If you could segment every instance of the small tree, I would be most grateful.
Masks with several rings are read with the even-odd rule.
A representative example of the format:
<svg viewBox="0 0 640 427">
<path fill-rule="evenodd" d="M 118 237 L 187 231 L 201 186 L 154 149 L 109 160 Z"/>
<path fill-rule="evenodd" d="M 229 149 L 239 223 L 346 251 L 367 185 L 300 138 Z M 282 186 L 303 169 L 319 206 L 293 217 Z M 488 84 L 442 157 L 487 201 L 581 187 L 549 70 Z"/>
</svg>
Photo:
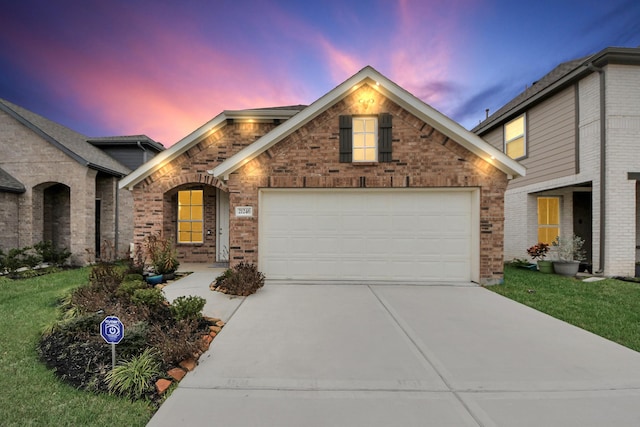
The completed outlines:
<svg viewBox="0 0 640 427">
<path fill-rule="evenodd" d="M 573 235 L 570 237 L 565 237 L 557 236 L 552 244 L 556 249 L 556 253 L 559 260 L 564 262 L 575 261 L 583 261 L 587 257 L 583 248 L 585 241 L 577 235 Z"/>
</svg>

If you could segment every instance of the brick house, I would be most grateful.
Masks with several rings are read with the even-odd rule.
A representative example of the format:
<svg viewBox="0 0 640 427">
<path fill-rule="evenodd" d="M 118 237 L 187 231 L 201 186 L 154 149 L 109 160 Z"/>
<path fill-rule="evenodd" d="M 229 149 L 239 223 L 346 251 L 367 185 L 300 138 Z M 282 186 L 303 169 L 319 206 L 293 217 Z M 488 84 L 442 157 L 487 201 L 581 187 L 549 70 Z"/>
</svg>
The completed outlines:
<svg viewBox="0 0 640 427">
<path fill-rule="evenodd" d="M 503 245 L 503 198 L 509 179 L 524 175 L 522 166 L 368 66 L 307 107 L 302 106 L 238 111 L 225 111 L 120 181 L 120 188 L 131 189 L 134 199 L 134 239 L 138 244 L 150 233 L 161 233 L 174 239 L 182 262 L 253 262 L 270 280 L 402 282 L 457 281 L 496 283 L 502 279 Z"/>
<path fill-rule="evenodd" d="M 57 247 L 69 249 L 72 253 L 71 263 L 82 264 L 93 261 L 105 241 L 118 247 L 120 253 L 128 248 L 133 235 L 132 217 L 133 201 L 130 192 L 117 189 L 117 181 L 132 170 L 89 142 L 88 137 L 0 98 L 0 231 L 0 249 L 7 250 L 12 248 L 30 246 L 40 241 L 49 240 Z M 144 136 L 136 137 L 117 137 L 116 140 L 139 139 L 140 144 L 131 142 L 128 146 L 128 151 L 160 151 L 165 148 Z M 96 143 L 106 144 L 103 138 L 95 138 Z M 137 157 L 132 153 L 127 157 Z"/>
<path fill-rule="evenodd" d="M 593 55 L 562 63 L 472 130 L 498 149 L 507 153 L 527 168 L 527 177 L 518 177 L 509 182 L 505 197 L 505 256 L 506 260 L 526 257 L 526 248 L 539 241 L 550 242 L 558 235 L 565 236 L 575 234 L 585 239 L 589 269 L 610 276 L 634 276 L 634 263 L 640 260 L 640 214 L 640 149 L 640 48 L 607 48 Z"/>
</svg>

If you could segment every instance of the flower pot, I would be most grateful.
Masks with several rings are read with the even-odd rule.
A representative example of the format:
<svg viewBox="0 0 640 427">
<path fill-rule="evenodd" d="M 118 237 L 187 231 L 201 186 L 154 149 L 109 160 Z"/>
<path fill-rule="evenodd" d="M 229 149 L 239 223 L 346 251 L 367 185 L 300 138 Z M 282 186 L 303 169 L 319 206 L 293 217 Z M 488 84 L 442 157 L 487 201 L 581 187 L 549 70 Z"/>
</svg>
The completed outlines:
<svg viewBox="0 0 640 427">
<path fill-rule="evenodd" d="M 554 268 L 553 263 L 552 261 L 544 260 L 540 260 L 537 262 L 538 268 L 538 270 L 542 273 L 550 274 L 554 272 Z"/>
<path fill-rule="evenodd" d="M 162 283 L 163 279 L 163 275 L 151 275 L 146 278 L 147 283 L 151 285 L 156 285 Z"/>
<path fill-rule="evenodd" d="M 174 271 L 170 273 L 167 273 L 163 274 L 163 280 L 166 281 L 170 280 L 174 280 L 176 276 Z"/>
<path fill-rule="evenodd" d="M 580 263 L 579 261 L 554 261 L 553 266 L 555 272 L 560 275 L 567 276 L 575 276 L 578 272 L 579 267 Z"/>
</svg>

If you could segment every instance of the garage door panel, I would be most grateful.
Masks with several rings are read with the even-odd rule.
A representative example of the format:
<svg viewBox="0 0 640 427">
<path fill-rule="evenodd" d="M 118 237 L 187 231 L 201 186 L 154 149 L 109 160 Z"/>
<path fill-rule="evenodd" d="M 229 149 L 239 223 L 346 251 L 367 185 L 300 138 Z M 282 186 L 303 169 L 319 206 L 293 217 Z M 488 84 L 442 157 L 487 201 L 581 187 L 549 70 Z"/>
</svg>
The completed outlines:
<svg viewBox="0 0 640 427">
<path fill-rule="evenodd" d="M 260 217 L 259 267 L 269 279 L 316 280 L 374 280 L 406 282 L 411 281 L 467 281 L 471 279 L 472 205 L 472 192 L 377 190 L 293 190 L 283 191 L 265 190 L 261 192 Z"/>
</svg>

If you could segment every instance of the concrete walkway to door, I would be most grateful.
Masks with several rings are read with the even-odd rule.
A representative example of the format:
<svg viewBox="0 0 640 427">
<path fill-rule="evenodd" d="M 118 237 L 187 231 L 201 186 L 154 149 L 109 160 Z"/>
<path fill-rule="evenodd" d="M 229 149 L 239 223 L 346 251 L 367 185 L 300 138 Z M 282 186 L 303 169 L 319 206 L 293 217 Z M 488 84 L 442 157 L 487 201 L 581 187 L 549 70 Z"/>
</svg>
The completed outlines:
<svg viewBox="0 0 640 427">
<path fill-rule="evenodd" d="M 289 285 L 268 283 L 258 293 L 240 301 L 230 320 L 194 371 L 185 378 L 152 419 L 148 426 L 203 425 L 244 426 L 585 426 L 640 426 L 640 354 L 526 307 L 477 286 L 331 285 Z"/>
</svg>

